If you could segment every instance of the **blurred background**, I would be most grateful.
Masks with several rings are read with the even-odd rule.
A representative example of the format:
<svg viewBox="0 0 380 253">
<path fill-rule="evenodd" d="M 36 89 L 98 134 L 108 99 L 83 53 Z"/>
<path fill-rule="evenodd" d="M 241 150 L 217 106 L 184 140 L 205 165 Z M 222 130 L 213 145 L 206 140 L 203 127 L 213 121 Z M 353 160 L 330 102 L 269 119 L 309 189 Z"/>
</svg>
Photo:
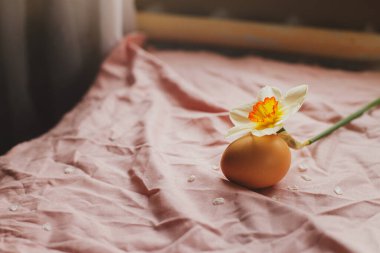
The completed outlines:
<svg viewBox="0 0 380 253">
<path fill-rule="evenodd" d="M 140 28 L 136 18 L 141 13 L 163 13 L 211 19 L 226 19 L 296 27 L 307 27 L 354 32 L 377 35 L 380 29 L 380 1 L 372 0 L 323 1 L 319 0 L 285 0 L 281 1 L 275 0 L 260 1 L 252 0 L 194 0 L 190 1 L 182 0 L 28 0 L 0 0 L 0 154 L 5 152 L 18 143 L 40 135 L 55 125 L 65 112 L 73 108 L 95 79 L 100 65 L 108 53 L 125 34 Z M 152 39 L 148 41 L 149 45 L 158 48 L 166 48 L 188 50 L 210 50 L 236 57 L 249 54 L 253 54 L 285 61 L 320 65 L 325 67 L 346 69 L 354 71 L 375 70 L 379 69 L 379 62 L 375 61 L 351 60 L 258 49 L 228 48 L 218 46 Z"/>
<path fill-rule="evenodd" d="M 287 23 L 295 25 L 301 25 L 317 27 L 331 28 L 362 31 L 378 31 L 380 28 L 380 15 L 379 17 L 380 2 L 375 0 L 353 0 L 337 1 L 315 0 L 302 1 L 300 0 L 285 0 L 281 1 L 275 0 L 258 1 L 254 0 L 207 0 L 209 1 L 195 0 L 190 1 L 184 0 L 137 0 L 136 5 L 139 10 L 145 10 L 159 12 L 166 12 L 196 16 L 227 17 L 232 19 L 262 21 L 272 23 Z"/>
</svg>

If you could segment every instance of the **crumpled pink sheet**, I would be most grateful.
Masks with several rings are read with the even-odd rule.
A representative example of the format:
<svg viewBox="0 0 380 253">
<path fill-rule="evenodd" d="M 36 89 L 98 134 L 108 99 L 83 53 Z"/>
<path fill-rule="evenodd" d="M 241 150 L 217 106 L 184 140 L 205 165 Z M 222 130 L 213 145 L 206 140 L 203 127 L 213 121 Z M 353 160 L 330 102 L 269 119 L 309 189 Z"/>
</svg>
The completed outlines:
<svg viewBox="0 0 380 253">
<path fill-rule="evenodd" d="M 135 252 L 280 252 L 288 253 L 335 252 L 380 252 L 380 109 L 374 110 L 328 137 L 300 151 L 292 151 L 292 166 L 286 178 L 273 188 L 254 192 L 226 181 L 218 166 L 221 155 L 228 143 L 223 136 L 231 125 L 227 110 L 255 98 L 259 88 L 266 84 L 280 87 L 284 91 L 293 86 L 305 83 L 310 85 L 309 94 L 301 111 L 288 122 L 287 129 L 301 139 L 311 137 L 361 106 L 380 95 L 380 74 L 368 72 L 348 72 L 295 64 L 288 64 L 255 57 L 229 58 L 206 52 L 161 51 L 147 52 L 138 46 L 140 37 L 130 36 L 123 40 L 103 64 L 96 82 L 78 106 L 64 117 L 56 127 L 37 139 L 18 145 L 0 159 L 0 252 L 41 253 L 45 252 L 108 253 Z M 224 204 L 213 205 L 214 198 L 224 198 Z M 297 170 L 302 163 L 307 169 L 306 173 Z M 336 185 L 342 189 L 341 196 L 334 192 Z M 307 175 L 312 181 L 302 180 L 301 175 Z M 194 182 L 187 182 L 191 175 L 195 176 Z M 300 190 L 287 189 L 296 184 Z"/>
</svg>

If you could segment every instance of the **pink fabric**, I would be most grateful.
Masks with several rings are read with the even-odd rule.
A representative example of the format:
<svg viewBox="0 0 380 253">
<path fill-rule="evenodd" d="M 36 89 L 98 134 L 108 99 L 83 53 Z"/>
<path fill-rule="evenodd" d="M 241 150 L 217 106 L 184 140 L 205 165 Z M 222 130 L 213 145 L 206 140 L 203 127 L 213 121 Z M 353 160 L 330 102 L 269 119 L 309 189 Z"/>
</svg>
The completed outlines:
<svg viewBox="0 0 380 253">
<path fill-rule="evenodd" d="M 292 151 L 292 167 L 285 179 L 273 188 L 256 192 L 237 186 L 225 180 L 220 170 L 214 169 L 228 143 L 223 137 L 229 127 L 228 110 L 255 97 L 259 89 L 266 83 L 284 89 L 307 82 L 310 86 L 309 94 L 301 111 L 288 122 L 287 130 L 301 139 L 313 136 L 334 122 L 380 95 L 380 73 L 357 73 L 284 63 L 253 57 L 233 59 L 206 52 L 161 51 L 148 53 L 135 44 L 137 37 L 128 37 L 118 46 L 104 64 L 94 85 L 81 103 L 47 134 L 17 146 L 0 159 L 0 252 L 89 252 L 93 253 L 148 252 L 354 252 L 380 252 L 380 110 L 374 110 L 327 138 L 301 151 Z M 224 198 L 225 204 L 213 205 L 213 200 L 218 197 Z M 309 169 L 305 172 L 298 172 L 301 162 Z M 344 194 L 339 195 L 334 192 L 335 186 L 340 186 Z M 286 187 L 298 184 L 299 190 L 294 192 Z M 309 175 L 312 181 L 300 179 L 303 174 Z M 191 175 L 195 175 L 195 181 L 187 182 Z"/>
</svg>

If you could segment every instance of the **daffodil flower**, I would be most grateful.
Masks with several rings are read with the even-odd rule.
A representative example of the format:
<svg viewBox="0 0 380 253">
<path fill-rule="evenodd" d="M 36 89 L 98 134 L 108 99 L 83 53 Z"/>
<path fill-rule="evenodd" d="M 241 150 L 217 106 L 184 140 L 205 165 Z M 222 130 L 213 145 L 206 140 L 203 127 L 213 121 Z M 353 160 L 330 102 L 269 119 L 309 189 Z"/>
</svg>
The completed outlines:
<svg viewBox="0 0 380 253">
<path fill-rule="evenodd" d="M 230 111 L 230 118 L 234 125 L 227 133 L 227 137 L 236 135 L 241 136 L 248 133 L 256 136 L 260 136 L 276 134 L 283 126 L 285 121 L 299 110 L 303 103 L 308 89 L 308 85 L 301 85 L 291 89 L 283 96 L 280 90 L 275 87 L 266 86 L 260 90 L 256 100 L 251 103 L 243 105 Z"/>
</svg>

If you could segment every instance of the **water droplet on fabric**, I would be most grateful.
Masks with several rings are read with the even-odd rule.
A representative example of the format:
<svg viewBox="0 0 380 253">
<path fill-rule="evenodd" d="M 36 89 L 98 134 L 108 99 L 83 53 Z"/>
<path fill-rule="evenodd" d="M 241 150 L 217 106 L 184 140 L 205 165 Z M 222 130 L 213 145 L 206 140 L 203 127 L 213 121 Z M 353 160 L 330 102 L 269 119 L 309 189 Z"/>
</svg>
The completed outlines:
<svg viewBox="0 0 380 253">
<path fill-rule="evenodd" d="M 9 209 L 9 210 L 13 212 L 18 210 L 19 206 L 16 204 L 14 204 L 10 206 Z"/>
<path fill-rule="evenodd" d="M 195 175 L 191 175 L 188 179 L 188 180 L 186 181 L 191 182 L 195 181 L 196 178 Z"/>
<path fill-rule="evenodd" d="M 343 193 L 343 189 L 342 191 L 341 187 L 337 186 L 334 188 L 334 192 L 338 195 L 342 195 Z"/>
<path fill-rule="evenodd" d="M 215 198 L 212 203 L 214 204 L 212 205 L 221 205 L 225 203 L 225 202 L 224 198 L 220 197 L 219 198 Z"/>
</svg>

